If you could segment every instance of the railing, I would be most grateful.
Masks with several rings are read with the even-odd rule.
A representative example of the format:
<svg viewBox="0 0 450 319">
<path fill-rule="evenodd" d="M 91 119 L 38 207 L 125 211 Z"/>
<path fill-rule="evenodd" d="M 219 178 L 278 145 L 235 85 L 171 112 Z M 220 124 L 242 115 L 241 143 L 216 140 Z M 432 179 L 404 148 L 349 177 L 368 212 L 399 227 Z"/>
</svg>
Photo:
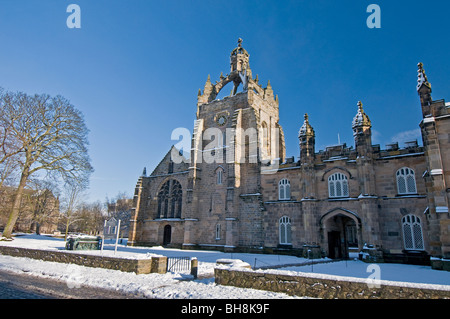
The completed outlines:
<svg viewBox="0 0 450 319">
<path fill-rule="evenodd" d="M 167 257 L 167 272 L 182 272 L 186 271 L 189 272 L 191 269 L 191 258 L 189 257 Z"/>
</svg>

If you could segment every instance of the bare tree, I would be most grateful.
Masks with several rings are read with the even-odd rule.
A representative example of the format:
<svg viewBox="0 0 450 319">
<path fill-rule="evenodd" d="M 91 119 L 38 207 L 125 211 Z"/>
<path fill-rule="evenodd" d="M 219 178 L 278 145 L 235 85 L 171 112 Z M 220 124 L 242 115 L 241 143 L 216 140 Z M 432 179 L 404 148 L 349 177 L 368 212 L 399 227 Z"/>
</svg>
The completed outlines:
<svg viewBox="0 0 450 319">
<path fill-rule="evenodd" d="M 70 225 L 74 224 L 78 221 L 77 210 L 81 205 L 80 197 L 84 189 L 84 185 L 79 183 L 72 183 L 68 182 L 64 185 L 64 189 L 62 201 L 62 211 L 60 217 L 64 223 L 65 227 L 65 240 L 67 240 Z"/>
<path fill-rule="evenodd" d="M 4 184 L 11 186 L 14 179 L 14 176 L 19 165 L 19 155 L 22 150 L 19 141 L 15 139 L 14 135 L 11 132 L 13 126 L 16 122 L 18 114 L 15 116 L 9 116 L 8 122 L 4 119 L 8 117 L 5 113 L 7 110 L 4 104 L 10 103 L 13 96 L 13 94 L 7 92 L 5 93 L 1 87 L 0 90 L 0 191 Z"/>
<path fill-rule="evenodd" d="M 35 180 L 33 182 L 32 191 L 30 194 L 30 199 L 32 218 L 30 226 L 30 230 L 35 229 L 35 234 L 40 235 L 41 227 L 45 231 L 57 229 L 56 228 L 59 210 L 59 199 L 55 195 L 56 188 L 55 184 L 49 181 Z"/>
<path fill-rule="evenodd" d="M 20 174 L 19 183 L 8 220 L 4 230 L 3 236 L 10 237 L 18 217 L 24 189 L 30 177 L 37 172 L 45 172 L 49 176 L 66 180 L 88 180 L 90 173 L 93 171 L 87 149 L 88 142 L 87 137 L 88 131 L 82 115 L 68 100 L 61 96 L 51 97 L 45 94 L 30 96 L 22 92 L 2 94 L 1 99 L 0 126 L 6 128 L 2 134 L 3 148 L 1 160 L 17 155 Z"/>
<path fill-rule="evenodd" d="M 120 230 L 123 237 L 128 237 L 131 217 L 131 210 L 133 206 L 133 200 L 124 192 L 119 192 L 113 199 L 106 198 L 106 204 L 108 212 L 108 218 L 114 217 L 117 220 L 121 219 L 121 225 Z"/>
<path fill-rule="evenodd" d="M 83 203 L 79 208 L 76 214 L 77 216 L 77 220 L 75 224 L 77 231 L 88 234 L 95 235 L 99 233 L 103 230 L 103 221 L 104 219 L 102 205 L 100 202 L 96 202 L 92 203 Z"/>
</svg>

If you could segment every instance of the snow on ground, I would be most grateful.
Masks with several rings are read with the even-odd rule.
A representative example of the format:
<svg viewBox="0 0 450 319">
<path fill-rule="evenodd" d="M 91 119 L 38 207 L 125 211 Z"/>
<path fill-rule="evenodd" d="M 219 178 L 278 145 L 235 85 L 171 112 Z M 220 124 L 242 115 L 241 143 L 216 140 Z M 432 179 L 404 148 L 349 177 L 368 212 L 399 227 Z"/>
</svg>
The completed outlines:
<svg viewBox="0 0 450 319">
<path fill-rule="evenodd" d="M 147 298 L 215 299 L 299 299 L 285 294 L 252 289 L 246 289 L 227 286 L 216 285 L 213 278 L 215 261 L 221 258 L 236 258 L 237 254 L 228 254 L 215 251 L 191 251 L 172 249 L 165 249 L 161 247 L 146 248 L 142 247 L 128 247 L 120 244 L 116 253 L 114 253 L 114 245 L 107 244 L 103 252 L 103 256 L 113 256 L 127 258 L 146 258 L 153 255 L 175 256 L 180 257 L 184 256 L 197 257 L 199 261 L 199 277 L 204 279 L 193 280 L 189 274 L 176 273 L 158 274 L 137 274 L 112 270 L 87 267 L 71 264 L 65 264 L 53 262 L 46 262 L 38 260 L 0 255 L 0 269 L 9 271 L 65 281 L 69 287 L 76 289 L 83 285 L 118 290 Z M 27 235 L 15 237 L 12 241 L 0 241 L 0 245 L 37 249 L 56 250 L 64 250 L 65 244 L 64 240 L 44 236 Z M 82 253 L 102 255 L 102 251 L 78 251 Z M 264 262 L 278 261 L 277 256 L 269 256 Z M 298 260 L 296 257 L 286 256 L 285 261 Z M 254 255 L 249 254 L 248 258 L 254 260 Z M 239 254 L 240 258 L 244 254 Z"/>
<path fill-rule="evenodd" d="M 139 259 L 159 255 L 171 257 L 196 257 L 199 262 L 199 277 L 204 279 L 193 280 L 189 274 L 175 273 L 138 275 L 121 271 L 87 267 L 70 264 L 66 264 L 0 255 L 0 269 L 66 281 L 69 287 L 77 288 L 83 285 L 119 290 L 145 297 L 151 298 L 238 299 L 259 299 L 294 298 L 285 294 L 251 289 L 246 289 L 216 285 L 213 276 L 217 259 L 239 259 L 253 266 L 260 267 L 300 264 L 309 260 L 292 256 L 259 254 L 227 253 L 215 251 L 167 249 L 160 247 L 128 247 L 124 241 L 115 251 L 113 244 L 105 244 L 104 251 L 78 251 L 74 252 Z M 450 289 L 450 272 L 434 270 L 427 266 L 392 264 L 379 264 L 379 279 L 400 282 L 446 285 L 444 288 Z M 300 272 L 307 273 L 334 275 L 367 279 L 372 273 L 368 268 L 369 264 L 356 260 L 345 261 L 322 264 L 286 267 L 276 271 L 293 274 Z M 47 236 L 25 235 L 15 237 L 13 241 L 0 241 L 0 245 L 38 249 L 57 250 L 65 250 L 65 241 Z M 265 270 L 271 273 L 275 270 Z"/>
</svg>

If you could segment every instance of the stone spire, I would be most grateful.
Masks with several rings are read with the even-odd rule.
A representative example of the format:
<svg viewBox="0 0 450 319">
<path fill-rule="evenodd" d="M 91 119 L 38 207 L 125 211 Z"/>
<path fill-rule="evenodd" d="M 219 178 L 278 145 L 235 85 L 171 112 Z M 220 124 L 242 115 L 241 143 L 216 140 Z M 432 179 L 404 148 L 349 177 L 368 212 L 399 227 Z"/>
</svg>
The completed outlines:
<svg viewBox="0 0 450 319">
<path fill-rule="evenodd" d="M 363 109 L 363 105 L 361 101 L 358 101 L 358 111 L 352 122 L 352 127 L 354 130 L 359 127 L 371 127 L 371 122 L 368 116 L 364 111 Z"/>
<path fill-rule="evenodd" d="M 423 67 L 423 63 L 419 62 L 421 63 L 418 63 L 418 78 L 417 91 L 419 91 L 420 90 L 422 86 L 426 86 L 427 88 L 431 90 L 431 85 L 428 81 L 425 71 Z"/>
<path fill-rule="evenodd" d="M 352 124 L 353 134 L 355 142 L 355 146 L 357 150 L 360 155 L 364 155 L 371 151 L 372 147 L 371 146 L 371 122 L 368 116 L 364 111 L 362 102 L 358 100 L 358 111 L 356 115 L 353 120 Z"/>
<path fill-rule="evenodd" d="M 422 109 L 423 117 L 426 117 L 432 114 L 430 107 L 431 103 L 432 105 L 432 101 L 431 92 L 432 92 L 431 85 L 428 81 L 425 71 L 423 67 L 423 63 L 418 63 L 418 83 L 416 88 L 420 98 Z"/>
<path fill-rule="evenodd" d="M 313 163 L 314 159 L 315 149 L 315 134 L 314 130 L 310 124 L 308 114 L 304 114 L 304 122 L 299 131 L 299 135 L 298 135 L 300 146 L 300 160 L 302 164 L 308 164 Z"/>
<path fill-rule="evenodd" d="M 304 122 L 299 131 L 299 138 L 302 137 L 314 137 L 315 135 L 314 129 L 312 127 L 309 122 L 309 117 L 307 113 L 305 113 L 304 118 Z"/>
</svg>

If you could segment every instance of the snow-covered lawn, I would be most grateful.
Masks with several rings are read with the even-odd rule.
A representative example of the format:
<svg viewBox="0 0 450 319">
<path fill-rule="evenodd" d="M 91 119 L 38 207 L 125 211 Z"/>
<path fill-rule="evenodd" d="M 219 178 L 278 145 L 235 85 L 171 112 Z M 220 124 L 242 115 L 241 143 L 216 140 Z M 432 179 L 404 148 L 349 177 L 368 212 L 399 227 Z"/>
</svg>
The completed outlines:
<svg viewBox="0 0 450 319">
<path fill-rule="evenodd" d="M 185 256 L 198 258 L 199 264 L 199 277 L 204 279 L 192 280 L 191 275 L 176 273 L 136 275 L 132 273 L 73 265 L 0 255 L 0 269 L 66 281 L 69 287 L 77 288 L 83 285 L 113 289 L 152 298 L 164 298 L 227 299 L 294 298 L 285 294 L 250 289 L 246 289 L 216 285 L 213 276 L 217 259 L 239 259 L 253 266 L 262 267 L 280 265 L 300 264 L 309 260 L 292 256 L 259 254 L 227 253 L 215 251 L 166 249 L 162 247 L 127 247 L 124 242 L 115 253 L 113 244 L 106 244 L 103 251 L 78 251 L 84 253 L 127 258 L 147 258 L 151 256 L 158 255 L 181 257 Z M 380 268 L 380 280 L 446 285 L 450 285 L 450 272 L 433 270 L 428 266 L 424 266 L 393 264 L 378 264 Z M 368 264 L 355 260 L 331 263 L 287 267 L 279 270 L 287 273 L 300 272 L 309 272 L 363 278 L 368 278 L 371 273 L 367 270 Z M 55 250 L 65 250 L 65 244 L 63 240 L 45 236 L 30 235 L 16 236 L 12 242 L 0 241 L 0 245 L 29 248 Z"/>
</svg>

